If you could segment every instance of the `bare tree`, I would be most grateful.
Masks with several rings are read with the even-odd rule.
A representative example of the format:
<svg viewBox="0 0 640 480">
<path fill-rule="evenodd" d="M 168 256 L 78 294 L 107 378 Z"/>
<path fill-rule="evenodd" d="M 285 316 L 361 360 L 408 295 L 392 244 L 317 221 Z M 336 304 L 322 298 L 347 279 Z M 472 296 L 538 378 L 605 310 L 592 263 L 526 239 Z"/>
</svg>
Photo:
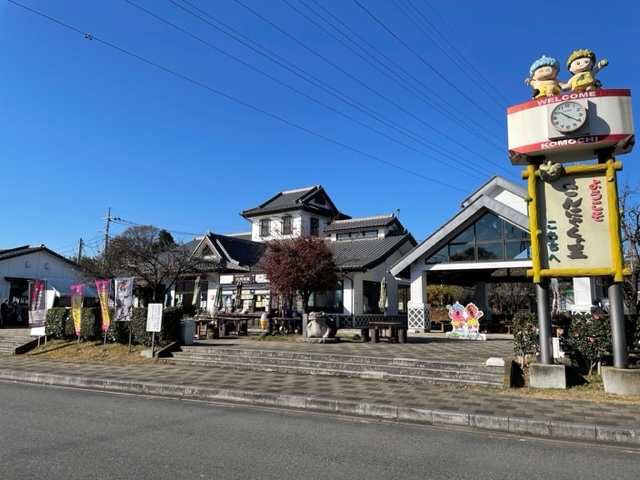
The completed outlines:
<svg viewBox="0 0 640 480">
<path fill-rule="evenodd" d="M 640 192 L 640 185 L 631 188 L 626 182 L 619 191 L 619 203 L 622 214 L 620 219 L 623 251 L 626 266 L 631 269 L 631 275 L 625 278 L 625 302 L 630 310 L 639 314 L 637 298 L 638 296 L 638 282 L 640 279 L 640 204 L 632 198 Z"/>
<path fill-rule="evenodd" d="M 299 237 L 292 239 L 277 240 L 267 243 L 268 249 L 260 264 L 261 268 L 269 279 L 272 290 L 282 295 L 297 295 L 301 298 L 304 312 L 308 314 L 308 304 L 311 294 L 315 292 L 325 292 L 335 289 L 338 283 L 338 270 L 334 261 L 333 255 L 323 239 L 311 237 Z"/>
<path fill-rule="evenodd" d="M 110 279 L 121 276 L 132 276 L 136 278 L 136 282 L 141 288 L 141 295 L 152 301 L 162 301 L 173 283 L 182 276 L 191 273 L 199 273 L 197 266 L 200 259 L 191 257 L 191 251 L 183 245 L 176 244 L 169 233 L 156 227 L 148 225 L 130 227 L 121 234 L 111 239 L 105 252 L 98 256 L 91 258 L 84 258 L 80 265 L 84 277 L 88 280 L 102 278 Z"/>
</svg>

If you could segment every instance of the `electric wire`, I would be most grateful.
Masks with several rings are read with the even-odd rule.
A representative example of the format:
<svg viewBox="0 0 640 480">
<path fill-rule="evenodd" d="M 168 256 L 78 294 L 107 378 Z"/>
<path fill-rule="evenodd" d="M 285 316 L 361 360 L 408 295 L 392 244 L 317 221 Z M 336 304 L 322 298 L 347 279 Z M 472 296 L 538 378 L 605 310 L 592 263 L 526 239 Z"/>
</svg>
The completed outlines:
<svg viewBox="0 0 640 480">
<path fill-rule="evenodd" d="M 338 141 L 262 109 L 218 90 L 210 86 L 132 52 L 94 36 L 79 29 L 29 7 L 19 3 L 14 0 L 7 0 L 11 3 L 77 33 L 81 34 L 86 39 L 94 40 L 97 42 L 163 71 L 209 91 L 229 100 L 293 127 L 309 134 L 367 158 L 428 181 L 464 193 L 469 193 L 456 185 L 452 185 L 401 166 Z"/>
<path fill-rule="evenodd" d="M 499 84 L 503 87 L 497 91 L 507 91 L 507 90 L 513 93 L 511 86 L 506 86 L 503 80 L 495 74 L 493 70 L 486 68 L 486 63 L 479 58 L 474 52 L 474 50 L 467 45 L 454 29 L 452 29 L 446 21 L 431 5 L 428 0 L 422 0 L 431 10 L 438 19 L 441 24 L 445 25 L 448 29 L 462 45 L 473 56 L 477 62 L 475 65 L 479 65 L 486 73 L 485 77 L 491 77 L 495 80 L 495 84 Z M 458 55 L 466 60 L 468 64 L 472 64 L 474 62 L 469 61 L 466 56 L 451 43 L 448 40 L 445 35 L 440 32 L 435 25 L 428 21 L 426 17 L 414 6 L 414 8 L 418 13 L 443 39 Z M 513 103 L 504 97 L 499 93 L 499 94 L 509 106 Z M 411 5 L 412 4 L 411 0 L 407 0 Z"/>
<path fill-rule="evenodd" d="M 247 67 L 288 88 L 302 96 L 363 127 L 381 136 L 399 144 L 419 154 L 437 161 L 441 161 L 439 159 L 413 147 L 391 136 L 352 117 L 282 81 L 244 61 L 222 50 L 203 39 L 189 32 L 175 24 L 144 8 L 130 0 L 123 0 L 127 3 L 139 9 L 145 13 L 157 19 L 212 48 Z M 428 147 L 437 148 L 441 148 L 427 140 L 421 141 L 405 133 L 387 122 L 371 117 L 402 134 L 406 135 L 416 142 Z M 476 167 L 468 160 L 460 158 L 463 163 L 467 163 L 467 167 L 481 175 L 485 173 Z M 453 169 L 482 180 L 481 176 L 472 175 L 468 172 L 454 165 L 446 163 Z M 445 151 L 439 151 L 440 154 L 453 160 L 457 160 Z M 354 106 L 363 113 L 370 116 L 367 112 Z M 332 95 L 334 94 L 319 86 L 317 86 Z M 253 50 L 262 55 L 262 53 L 257 51 L 249 46 Z M 297 75 L 297 72 L 291 72 Z"/>
<path fill-rule="evenodd" d="M 504 123 L 499 121 L 499 120 L 488 112 L 443 75 L 428 62 L 418 53 L 392 31 L 380 20 L 357 0 L 352 0 L 385 30 L 426 65 L 433 72 L 472 104 L 481 112 L 500 126 L 504 126 Z"/>
<path fill-rule="evenodd" d="M 410 83 L 393 69 L 377 58 L 334 25 L 322 15 L 301 0 L 297 0 L 301 4 L 333 29 L 356 46 L 388 71 L 388 73 L 372 63 L 317 23 L 292 5 L 286 0 L 282 1 L 344 46 L 402 88 L 422 101 L 432 108 L 450 119 L 473 135 L 499 150 L 503 148 L 465 123 L 463 118 L 450 112 L 451 109 L 463 116 L 461 111 L 444 99 L 440 99 L 448 108 L 444 107 L 438 103 L 437 98 L 432 99 Z M 402 71 L 407 77 L 411 78 L 427 92 L 428 87 L 372 45 L 334 16 L 323 7 L 318 5 L 325 11 L 344 26 L 366 44 L 393 65 L 398 71 Z M 503 140 L 481 125 L 472 119 L 471 122 L 499 141 Z M 442 134 L 439 130 L 435 131 Z M 312 1 L 317 4 L 316 0 Z"/>
<path fill-rule="evenodd" d="M 484 175 L 484 171 L 476 167 L 474 163 L 459 155 L 453 154 L 422 136 L 410 131 L 382 114 L 377 113 L 347 95 L 341 93 L 315 77 L 307 78 L 278 61 L 266 55 L 252 46 L 228 33 L 216 25 L 212 24 L 205 19 L 178 4 L 173 0 L 168 0 L 173 4 L 238 42 L 320 89 L 377 121 L 420 144 L 435 150 L 441 155 L 455 161 L 465 164 L 467 168 Z M 415 151 L 420 154 L 438 161 L 441 160 L 416 149 L 339 111 L 283 82 L 235 57 L 225 52 L 196 36 L 152 13 L 145 10 L 129 0 L 123 0 L 177 29 L 241 63 L 303 96 L 368 129 L 380 135 Z M 248 41 L 255 44 L 252 40 L 188 2 L 184 0 L 185 3 Z M 485 157 L 479 156 L 488 162 L 493 164 L 510 175 L 515 175 L 500 165 Z M 268 49 L 260 47 L 289 65 L 292 64 Z M 446 163 L 453 169 L 469 174 L 469 172 L 461 170 L 457 166 Z M 348 100 L 338 96 L 343 94 Z M 456 143 L 464 148 L 460 143 L 452 139 Z M 373 113 L 369 113 L 363 110 L 368 110 Z M 323 85 L 327 85 L 326 89 Z"/>
<path fill-rule="evenodd" d="M 386 116 L 376 112 L 349 96 L 338 91 L 321 80 L 316 77 L 310 75 L 289 62 L 280 56 L 264 47 L 260 47 L 270 54 L 296 69 L 301 71 L 304 75 L 311 76 L 312 79 L 307 78 L 278 61 L 271 58 L 245 42 L 236 38 L 232 35 L 217 26 L 212 24 L 205 19 L 178 4 L 173 0 L 168 0 L 173 4 L 194 16 L 217 30 L 249 48 L 297 76 L 308 82 L 352 107 L 419 143 L 435 150 L 440 154 L 448 158 L 467 164 L 468 167 L 479 173 L 484 174 L 482 171 L 477 169 L 470 161 L 459 155 L 448 152 L 438 145 L 430 141 L 424 137 L 403 127 Z M 186 4 L 243 38 L 252 43 L 255 44 L 252 40 L 185 0 Z M 421 142 L 415 138 L 424 140 Z"/>
<path fill-rule="evenodd" d="M 446 50 L 441 47 L 430 34 L 418 24 L 414 18 L 425 18 L 418 10 L 416 15 L 410 15 L 394 0 L 391 1 L 397 9 L 402 12 L 406 19 L 410 22 L 438 49 L 468 78 L 482 91 L 503 110 L 506 110 L 509 105 L 508 101 L 504 98 L 504 103 L 500 103 L 495 97 L 492 91 L 487 88 L 482 82 L 477 82 L 477 78 L 475 78 L 469 73 L 468 68 L 464 68 L 459 61 L 455 60 Z M 410 1 L 408 3 L 413 6 Z"/>
<path fill-rule="evenodd" d="M 239 0 L 234 0 L 239 4 L 255 15 L 260 18 L 292 40 L 344 74 L 377 96 L 384 100 L 429 128 L 437 132 L 462 148 L 492 164 L 498 168 L 503 169 L 504 167 L 487 158 L 480 156 L 470 148 L 450 136 L 439 131 L 419 117 L 411 112 L 405 109 L 385 96 L 370 87 L 354 76 L 335 64 L 325 57 L 309 47 L 276 25 L 268 19 L 246 5 Z M 514 175 L 510 171 L 509 175 Z M 467 98 L 466 95 L 462 94 Z"/>
</svg>

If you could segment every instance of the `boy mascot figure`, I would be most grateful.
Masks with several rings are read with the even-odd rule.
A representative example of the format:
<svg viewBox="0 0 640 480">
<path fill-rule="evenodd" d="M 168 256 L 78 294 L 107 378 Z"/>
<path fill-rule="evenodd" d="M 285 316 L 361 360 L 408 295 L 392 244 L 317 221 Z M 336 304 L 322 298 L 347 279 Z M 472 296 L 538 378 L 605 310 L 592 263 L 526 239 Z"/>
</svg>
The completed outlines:
<svg viewBox="0 0 640 480">
<path fill-rule="evenodd" d="M 536 60 L 531 66 L 530 71 L 530 78 L 525 78 L 525 84 L 529 86 L 533 87 L 532 98 L 535 99 L 542 97 L 548 97 L 560 94 L 563 84 L 556 78 L 560 69 L 560 65 L 558 61 L 551 57 L 547 57 L 543 55 L 540 59 Z"/>
<path fill-rule="evenodd" d="M 562 89 L 571 89 L 572 92 L 579 92 L 584 91 L 597 90 L 601 88 L 601 82 L 594 77 L 600 70 L 608 65 L 608 61 L 604 59 L 596 64 L 596 56 L 591 50 L 584 49 L 575 51 L 570 55 L 567 61 L 567 67 L 573 76 L 566 84 L 562 85 Z"/>
</svg>

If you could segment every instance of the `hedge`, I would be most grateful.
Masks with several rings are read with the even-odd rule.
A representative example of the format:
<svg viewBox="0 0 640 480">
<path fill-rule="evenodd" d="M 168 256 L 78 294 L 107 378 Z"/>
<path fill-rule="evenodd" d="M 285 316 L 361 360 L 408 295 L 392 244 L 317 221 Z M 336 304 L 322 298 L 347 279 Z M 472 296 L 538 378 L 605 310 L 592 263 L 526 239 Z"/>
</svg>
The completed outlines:
<svg viewBox="0 0 640 480">
<path fill-rule="evenodd" d="M 132 344 L 151 345 L 152 334 L 146 331 L 147 313 L 147 307 L 138 307 L 133 309 L 133 313 L 131 322 L 119 322 L 111 321 L 109 328 L 106 333 L 107 341 L 128 344 L 131 335 Z M 56 307 L 47 311 L 45 330 L 46 335 L 53 338 L 70 339 L 76 337 L 70 308 Z M 183 315 L 183 309 L 172 307 L 163 311 L 161 331 L 156 333 L 155 343 L 160 347 L 181 339 L 181 322 Z M 101 311 L 98 307 L 82 308 L 82 319 L 80 335 L 80 340 L 96 340 L 103 337 Z M 114 313 L 111 309 L 110 314 L 112 318 Z"/>
</svg>

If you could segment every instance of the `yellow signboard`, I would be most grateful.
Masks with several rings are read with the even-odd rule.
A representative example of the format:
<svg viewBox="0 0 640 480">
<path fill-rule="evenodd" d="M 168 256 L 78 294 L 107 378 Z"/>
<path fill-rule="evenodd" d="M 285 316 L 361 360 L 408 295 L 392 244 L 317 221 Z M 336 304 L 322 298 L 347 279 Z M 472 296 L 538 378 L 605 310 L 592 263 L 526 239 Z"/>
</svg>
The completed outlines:
<svg viewBox="0 0 640 480">
<path fill-rule="evenodd" d="M 564 168 L 560 176 L 543 181 L 536 166 L 530 165 L 523 175 L 528 181 L 528 185 L 533 267 L 528 273 L 537 284 L 545 277 L 606 276 L 611 276 L 618 282 L 623 280 L 624 274 L 628 274 L 623 267 L 616 178 L 616 171 L 622 168 L 620 163 L 610 159 L 605 163 Z"/>
</svg>

